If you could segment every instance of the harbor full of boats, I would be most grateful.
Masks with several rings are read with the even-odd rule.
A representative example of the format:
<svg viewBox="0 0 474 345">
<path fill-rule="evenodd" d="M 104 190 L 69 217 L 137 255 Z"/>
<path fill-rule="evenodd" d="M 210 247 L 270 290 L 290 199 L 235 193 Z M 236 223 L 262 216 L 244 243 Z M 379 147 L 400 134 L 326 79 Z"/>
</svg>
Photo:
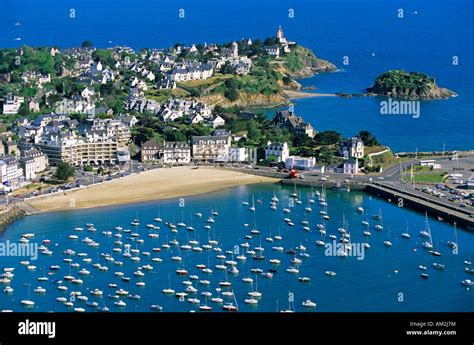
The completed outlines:
<svg viewBox="0 0 474 345">
<path fill-rule="evenodd" d="M 0 237 L 0 242 L 36 247 L 38 259 L 25 256 L 2 256 L 0 265 L 0 311 L 140 312 L 208 312 L 379 311 L 474 311 L 474 296 L 471 291 L 474 284 L 474 234 L 361 192 L 344 190 L 326 190 L 321 186 L 303 187 L 263 184 L 239 187 L 199 196 L 97 209 L 33 215 L 14 223 Z"/>
</svg>

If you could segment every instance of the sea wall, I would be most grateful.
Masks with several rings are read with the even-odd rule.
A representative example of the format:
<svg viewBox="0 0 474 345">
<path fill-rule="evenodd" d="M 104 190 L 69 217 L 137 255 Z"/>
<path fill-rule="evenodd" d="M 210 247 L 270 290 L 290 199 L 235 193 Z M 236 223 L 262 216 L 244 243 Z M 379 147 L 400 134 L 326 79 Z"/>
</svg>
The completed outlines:
<svg viewBox="0 0 474 345">
<path fill-rule="evenodd" d="M 16 221 L 21 219 L 26 215 L 25 211 L 20 208 L 17 206 L 7 206 L 9 207 L 4 207 L 0 209 L 0 233 L 4 231 L 11 224 Z"/>
</svg>

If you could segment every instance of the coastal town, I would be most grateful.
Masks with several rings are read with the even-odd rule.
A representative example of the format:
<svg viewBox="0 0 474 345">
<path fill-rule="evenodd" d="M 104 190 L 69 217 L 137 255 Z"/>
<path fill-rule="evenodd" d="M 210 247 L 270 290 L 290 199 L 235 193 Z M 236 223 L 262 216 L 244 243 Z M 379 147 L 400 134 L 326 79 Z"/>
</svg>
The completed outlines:
<svg viewBox="0 0 474 345">
<path fill-rule="evenodd" d="M 1 200 L 4 204 L 117 179 L 148 170 L 177 166 L 192 166 L 209 165 L 223 167 L 269 170 L 291 179 L 314 175 L 320 183 L 333 175 L 332 181 L 347 181 L 355 177 L 366 181 L 405 161 L 411 161 L 411 181 L 434 183 L 453 182 L 450 187 L 458 197 L 451 200 L 469 208 L 473 205 L 472 195 L 457 188 L 474 189 L 474 177 L 464 174 L 445 174 L 432 180 L 424 161 L 430 161 L 429 170 L 435 171 L 441 167 L 428 153 L 423 159 L 395 154 L 364 129 L 347 139 L 334 130 L 319 131 L 296 113 L 286 92 L 295 92 L 307 97 L 295 77 L 335 71 L 334 64 L 317 58 L 295 42 L 287 40 L 280 25 L 275 35 L 264 40 L 244 39 L 221 45 L 211 44 L 176 45 L 166 49 L 144 49 L 138 52 L 128 47 L 96 49 L 90 41 L 85 41 L 80 48 L 24 48 L 0 50 L 0 86 L 2 114 L 0 156 Z M 281 105 L 278 109 L 265 112 L 252 110 L 262 104 L 268 106 Z M 302 58 L 301 50 L 311 57 L 309 62 Z M 421 74 L 430 84 L 435 81 Z M 406 179 L 402 173 L 401 167 L 399 180 Z"/>
<path fill-rule="evenodd" d="M 284 57 L 279 63 L 288 64 L 288 70 L 296 72 L 294 51 L 301 49 L 296 43 L 287 40 L 280 25 L 274 37 L 267 38 L 264 42 L 248 39 L 223 45 L 210 44 L 185 46 L 177 45 L 171 48 L 136 51 L 127 47 L 116 47 L 108 49 L 95 49 L 90 41 L 85 41 L 81 47 L 64 49 L 23 47 L 17 50 L 3 50 L 1 56 L 0 92 L 4 94 L 2 99 L 1 168 L 0 173 L 3 191 L 7 193 L 26 188 L 33 195 L 44 192 L 44 183 L 53 182 L 53 172 L 61 164 L 61 170 L 70 164 L 75 170 L 104 176 L 129 171 L 141 163 L 161 166 L 199 164 L 247 164 L 273 166 L 286 169 L 324 170 L 329 169 L 337 172 L 355 174 L 364 169 L 355 162 L 364 157 L 364 142 L 358 137 L 343 139 L 339 133 L 327 132 L 320 133 L 291 110 L 276 111 L 272 119 L 237 106 L 225 107 L 205 101 L 208 93 L 215 94 L 221 93 L 230 102 L 249 92 L 245 77 L 253 73 L 252 78 L 259 78 L 262 72 L 277 74 L 272 69 L 261 67 Z M 298 83 L 289 75 L 273 77 L 297 88 Z M 312 73 L 332 70 L 332 64 L 324 62 L 321 67 L 313 68 Z M 268 84 L 263 91 L 256 89 L 254 93 L 273 94 Z M 67 176 L 65 180 L 55 179 L 59 184 L 74 176 Z M 200 84 L 211 79 L 213 83 Z"/>
<path fill-rule="evenodd" d="M 276 330 L 288 330 L 293 343 L 411 343 L 436 342 L 451 344 L 472 342 L 469 313 L 474 310 L 474 150 L 470 128 L 474 88 L 469 29 L 474 6 L 465 0 L 451 4 L 422 1 L 384 5 L 376 1 L 232 2 L 115 2 L 105 0 L 93 2 L 7 2 L 0 32 L 0 315 L 0 343 L 145 343 L 150 342 L 219 344 L 225 341 L 276 345 L 285 342 Z M 235 314 L 244 320 L 244 335 L 222 337 L 205 331 L 235 327 Z M 254 319 L 270 318 L 270 330 L 248 330 Z M 318 326 L 317 334 L 301 327 L 301 319 Z M 165 331 L 143 327 L 150 320 Z M 173 332 L 177 324 L 185 325 L 186 332 Z"/>
</svg>

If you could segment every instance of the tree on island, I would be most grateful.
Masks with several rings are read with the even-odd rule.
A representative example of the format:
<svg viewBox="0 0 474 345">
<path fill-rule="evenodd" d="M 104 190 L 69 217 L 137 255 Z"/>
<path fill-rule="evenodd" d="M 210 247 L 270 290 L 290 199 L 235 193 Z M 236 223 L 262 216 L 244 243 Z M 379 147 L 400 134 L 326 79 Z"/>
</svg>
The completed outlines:
<svg viewBox="0 0 474 345">
<path fill-rule="evenodd" d="M 87 41 L 83 41 L 81 47 L 86 48 L 91 48 L 93 47 L 93 43 L 89 40 L 85 40 Z"/>
<path fill-rule="evenodd" d="M 74 177 L 75 175 L 75 170 L 73 166 L 66 162 L 60 162 L 55 173 L 54 177 L 59 180 L 64 181 L 68 180 L 70 177 Z"/>
<path fill-rule="evenodd" d="M 380 144 L 374 135 L 369 132 L 370 131 L 363 130 L 359 132 L 358 136 L 363 142 L 365 146 L 375 146 L 380 145 Z"/>
</svg>

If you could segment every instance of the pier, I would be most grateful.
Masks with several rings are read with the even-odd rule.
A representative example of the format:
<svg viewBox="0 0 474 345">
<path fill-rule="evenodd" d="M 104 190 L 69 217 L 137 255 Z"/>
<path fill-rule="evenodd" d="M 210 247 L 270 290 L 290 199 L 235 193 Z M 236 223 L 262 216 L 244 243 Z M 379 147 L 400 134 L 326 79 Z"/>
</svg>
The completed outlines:
<svg viewBox="0 0 474 345">
<path fill-rule="evenodd" d="M 372 181 L 369 176 L 355 176 L 349 179 L 345 175 L 327 174 L 327 181 L 323 181 L 317 176 L 306 175 L 304 179 L 292 179 L 288 178 L 288 174 L 264 169 L 225 168 L 232 170 L 261 176 L 265 176 L 280 179 L 281 184 L 287 186 L 293 186 L 293 185 L 317 188 L 323 186 L 330 188 L 334 186 L 340 186 L 342 193 L 348 189 L 354 191 L 362 191 L 401 205 L 400 207 L 408 207 L 421 212 L 426 212 L 433 216 L 442 218 L 446 222 L 452 223 L 456 222 L 460 226 L 464 227 L 470 230 L 474 230 L 474 218 L 471 218 L 471 213 L 469 209 L 463 208 L 449 202 L 445 199 L 439 199 L 433 196 L 424 195 L 422 192 L 403 189 L 403 185 L 394 184 L 385 182 Z"/>
<path fill-rule="evenodd" d="M 388 199 L 402 206 L 399 207 L 409 207 L 441 218 L 445 221 L 451 223 L 455 222 L 459 225 L 466 227 L 470 230 L 474 230 L 474 218 L 471 218 L 468 211 L 454 205 L 450 205 L 447 201 L 441 200 L 437 200 L 407 191 L 381 183 L 371 183 L 366 185 L 365 191 L 380 197 Z"/>
</svg>

